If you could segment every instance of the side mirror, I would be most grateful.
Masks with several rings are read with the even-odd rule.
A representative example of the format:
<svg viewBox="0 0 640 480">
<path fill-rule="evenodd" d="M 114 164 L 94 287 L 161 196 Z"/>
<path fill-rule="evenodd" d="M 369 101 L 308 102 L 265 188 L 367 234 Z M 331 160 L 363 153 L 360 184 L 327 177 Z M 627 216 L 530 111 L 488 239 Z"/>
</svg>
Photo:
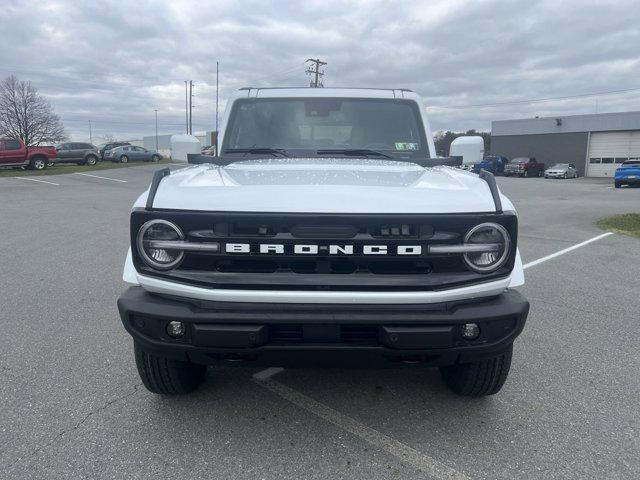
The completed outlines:
<svg viewBox="0 0 640 480">
<path fill-rule="evenodd" d="M 214 156 L 198 154 L 194 154 L 188 153 L 190 154 L 187 154 L 188 163 L 191 164 L 199 164 L 212 163 L 215 158 Z"/>
</svg>

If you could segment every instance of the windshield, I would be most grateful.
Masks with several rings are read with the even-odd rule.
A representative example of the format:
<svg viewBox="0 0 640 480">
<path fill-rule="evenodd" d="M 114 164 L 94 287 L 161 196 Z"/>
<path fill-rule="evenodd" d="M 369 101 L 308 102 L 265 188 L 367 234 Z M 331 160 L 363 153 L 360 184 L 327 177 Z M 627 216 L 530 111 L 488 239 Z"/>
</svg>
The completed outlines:
<svg viewBox="0 0 640 480">
<path fill-rule="evenodd" d="M 569 167 L 569 165 L 567 164 L 558 163 L 560 164 L 556 164 L 551 168 L 554 169 L 565 169 Z"/>
<path fill-rule="evenodd" d="M 510 162 L 513 163 L 527 163 L 529 160 L 529 158 L 525 157 L 518 157 L 520 158 L 515 158 Z"/>
<path fill-rule="evenodd" d="M 424 129 L 417 104 L 413 101 L 389 99 L 321 98 L 279 98 L 275 99 L 254 99 L 238 100 L 234 104 L 224 139 L 225 153 L 235 149 L 269 148 L 289 151 L 306 150 L 305 155 L 317 155 L 317 151 L 328 150 L 374 150 L 388 155 L 429 157 Z"/>
</svg>

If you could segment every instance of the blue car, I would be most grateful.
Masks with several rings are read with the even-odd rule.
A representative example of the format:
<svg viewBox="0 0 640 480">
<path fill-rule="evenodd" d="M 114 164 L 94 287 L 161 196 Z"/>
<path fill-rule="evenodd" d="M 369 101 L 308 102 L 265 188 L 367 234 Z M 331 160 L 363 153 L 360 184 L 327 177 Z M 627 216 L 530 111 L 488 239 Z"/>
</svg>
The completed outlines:
<svg viewBox="0 0 640 480">
<path fill-rule="evenodd" d="M 629 159 L 621 164 L 619 168 L 615 172 L 614 183 L 616 188 L 620 188 L 624 185 L 640 185 L 640 159 Z"/>
<path fill-rule="evenodd" d="M 478 173 L 483 169 L 492 173 L 495 175 L 503 174 L 504 170 L 504 166 L 508 163 L 508 159 L 506 157 L 497 155 L 493 155 L 491 156 L 486 156 L 482 162 L 474 164 L 473 168 L 473 172 Z"/>
</svg>

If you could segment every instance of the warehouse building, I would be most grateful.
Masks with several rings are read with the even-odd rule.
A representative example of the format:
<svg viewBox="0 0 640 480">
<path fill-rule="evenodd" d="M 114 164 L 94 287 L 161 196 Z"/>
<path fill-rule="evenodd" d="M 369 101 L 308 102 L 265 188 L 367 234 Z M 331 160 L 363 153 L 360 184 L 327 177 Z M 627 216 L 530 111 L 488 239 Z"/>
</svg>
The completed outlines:
<svg viewBox="0 0 640 480">
<path fill-rule="evenodd" d="M 491 132 L 491 154 L 503 155 L 510 159 L 517 157 L 534 157 L 549 167 L 557 163 L 574 163 L 580 174 L 595 177 L 613 177 L 615 170 L 624 160 L 640 158 L 640 111 L 629 112 L 579 115 L 493 121 Z"/>
</svg>

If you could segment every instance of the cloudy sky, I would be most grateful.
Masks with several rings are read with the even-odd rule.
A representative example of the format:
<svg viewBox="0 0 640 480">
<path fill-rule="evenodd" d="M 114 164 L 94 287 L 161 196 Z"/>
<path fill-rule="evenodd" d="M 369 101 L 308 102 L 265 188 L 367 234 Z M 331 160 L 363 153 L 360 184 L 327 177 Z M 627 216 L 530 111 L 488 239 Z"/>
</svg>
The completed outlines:
<svg viewBox="0 0 640 480">
<path fill-rule="evenodd" d="M 220 61 L 220 103 L 222 112 L 227 94 L 242 86 L 276 86 L 309 85 L 303 61 L 310 57 L 327 60 L 325 86 L 403 87 L 413 89 L 425 97 L 434 130 L 490 129 L 491 120 L 547 115 L 640 110 L 640 1 L 467 1 L 454 0 L 414 2 L 384 0 L 226 1 L 190 2 L 182 1 L 56 1 L 0 0 L 0 78 L 12 74 L 31 82 L 49 98 L 73 139 L 88 140 L 91 120 L 95 144 L 107 133 L 126 140 L 154 132 L 154 109 L 158 110 L 160 132 L 181 132 L 184 128 L 184 80 L 194 79 L 194 130 L 212 129 L 215 119 L 215 61 Z"/>
</svg>

